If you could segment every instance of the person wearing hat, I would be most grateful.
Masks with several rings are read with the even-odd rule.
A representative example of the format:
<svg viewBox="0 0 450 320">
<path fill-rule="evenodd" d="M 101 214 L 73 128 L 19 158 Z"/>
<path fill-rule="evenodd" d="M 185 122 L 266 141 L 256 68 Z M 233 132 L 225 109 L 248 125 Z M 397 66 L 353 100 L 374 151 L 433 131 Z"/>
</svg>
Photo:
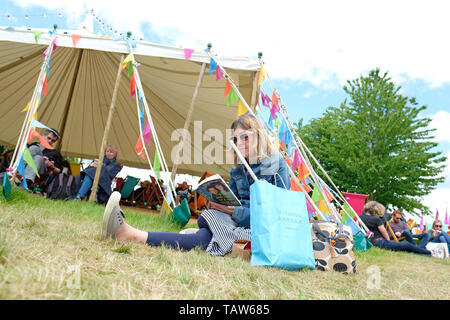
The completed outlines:
<svg viewBox="0 0 450 320">
<path fill-rule="evenodd" d="M 417 238 L 421 240 L 420 241 L 417 247 L 425 248 L 427 244 L 430 240 L 430 234 L 428 233 L 416 234 L 412 234 L 410 229 L 406 222 L 402 220 L 402 212 L 398 210 L 395 210 L 392 215 L 392 220 L 389 224 L 397 238 L 405 237 L 405 240 L 414 245 L 417 245 L 413 238 Z M 393 235 L 390 233 L 390 239 L 393 240 Z"/>
</svg>

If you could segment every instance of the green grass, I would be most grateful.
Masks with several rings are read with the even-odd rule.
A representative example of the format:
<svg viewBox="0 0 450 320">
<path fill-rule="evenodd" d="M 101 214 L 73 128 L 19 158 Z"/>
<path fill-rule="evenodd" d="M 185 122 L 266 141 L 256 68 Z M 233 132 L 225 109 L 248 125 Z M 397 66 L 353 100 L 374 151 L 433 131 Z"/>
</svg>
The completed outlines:
<svg viewBox="0 0 450 320">
<path fill-rule="evenodd" d="M 450 293 L 448 285 L 450 272 L 450 259 L 436 259 L 405 253 L 396 253 L 373 248 L 366 252 L 356 252 L 358 271 L 356 275 L 350 275 L 312 270 L 288 271 L 273 268 L 255 267 L 244 261 L 229 255 L 222 257 L 214 257 L 198 249 L 188 252 L 181 252 L 165 247 L 151 247 L 133 242 L 121 243 L 111 240 L 100 240 L 101 224 L 104 207 L 86 202 L 64 201 L 50 201 L 13 188 L 11 197 L 8 201 L 0 199 L 0 299 L 231 299 L 448 299 Z M 142 230 L 179 232 L 182 228 L 170 222 L 169 218 L 135 212 L 124 206 L 127 223 Z M 374 276 L 378 271 L 380 280 L 378 288 Z M 185 228 L 196 227 L 188 224 Z"/>
</svg>

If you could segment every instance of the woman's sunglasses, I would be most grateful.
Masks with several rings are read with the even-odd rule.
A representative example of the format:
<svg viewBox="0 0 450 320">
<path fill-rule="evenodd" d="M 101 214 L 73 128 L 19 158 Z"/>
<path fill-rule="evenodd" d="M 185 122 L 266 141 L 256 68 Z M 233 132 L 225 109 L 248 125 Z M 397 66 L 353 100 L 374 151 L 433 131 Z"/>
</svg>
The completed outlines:
<svg viewBox="0 0 450 320">
<path fill-rule="evenodd" d="M 255 133 L 252 131 L 248 130 L 236 136 L 232 136 L 233 141 L 236 145 L 239 141 L 247 142 L 249 140 L 249 136 Z"/>
</svg>

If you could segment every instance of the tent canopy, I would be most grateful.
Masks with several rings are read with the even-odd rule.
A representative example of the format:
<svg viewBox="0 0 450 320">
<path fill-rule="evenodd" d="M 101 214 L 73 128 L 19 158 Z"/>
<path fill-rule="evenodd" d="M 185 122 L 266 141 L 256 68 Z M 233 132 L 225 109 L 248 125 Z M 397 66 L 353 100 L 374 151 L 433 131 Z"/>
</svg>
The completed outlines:
<svg viewBox="0 0 450 320">
<path fill-rule="evenodd" d="M 72 156 L 90 159 L 97 159 L 111 102 L 114 85 L 121 56 L 128 54 L 127 41 L 91 36 L 83 36 L 74 48 L 71 32 L 57 31 L 57 48 L 52 55 L 47 85 L 48 92 L 37 112 L 37 120 L 59 131 L 62 135 L 59 148 L 63 156 Z M 134 49 L 135 57 L 144 91 L 169 169 L 172 168 L 172 150 L 179 143 L 171 139 L 174 130 L 183 128 L 187 113 L 203 62 L 209 64 L 210 58 L 205 52 L 194 52 L 189 60 L 185 60 L 184 49 L 139 41 Z M 36 45 L 34 32 L 29 29 L 22 30 L 0 29 L 0 145 L 15 146 L 26 114 L 21 112 L 31 99 L 43 61 L 43 53 L 50 42 L 50 33 L 41 34 Z M 219 129 L 223 137 L 215 142 L 224 150 L 225 132 L 237 115 L 237 102 L 227 107 L 224 95 L 225 79 L 216 81 L 216 77 L 205 73 L 199 92 L 189 129 L 191 136 L 191 164 L 180 164 L 177 171 L 200 176 L 206 171 L 228 177 L 231 164 L 213 163 L 211 159 L 204 158 L 201 163 L 194 163 L 194 152 L 202 152 L 212 141 L 207 137 L 198 137 L 194 145 L 194 121 L 201 121 L 202 135 L 210 128 Z M 118 160 L 124 165 L 148 169 L 149 165 L 133 151 L 139 135 L 139 126 L 135 97 L 130 100 L 130 81 L 124 68 L 119 88 L 114 116 L 107 143 L 117 144 L 119 148 Z M 217 59 L 230 75 L 249 105 L 251 100 L 257 73 L 260 67 L 258 61 L 245 58 L 234 58 L 218 57 Z M 155 148 L 153 140 L 148 154 L 153 157 Z M 223 162 L 227 155 L 223 152 Z"/>
</svg>

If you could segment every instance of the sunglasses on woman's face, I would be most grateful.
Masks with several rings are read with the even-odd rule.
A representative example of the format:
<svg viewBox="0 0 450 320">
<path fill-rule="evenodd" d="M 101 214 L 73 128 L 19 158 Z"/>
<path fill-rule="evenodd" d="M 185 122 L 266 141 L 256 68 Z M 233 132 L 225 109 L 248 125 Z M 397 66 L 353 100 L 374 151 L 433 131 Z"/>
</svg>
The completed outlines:
<svg viewBox="0 0 450 320">
<path fill-rule="evenodd" d="M 233 141 L 236 145 L 238 142 L 239 141 L 247 142 L 249 140 L 249 136 L 255 133 L 252 131 L 246 131 L 236 136 L 232 136 L 233 140 Z"/>
<path fill-rule="evenodd" d="M 436 228 L 442 228 L 442 225 L 435 225 Z"/>
</svg>

